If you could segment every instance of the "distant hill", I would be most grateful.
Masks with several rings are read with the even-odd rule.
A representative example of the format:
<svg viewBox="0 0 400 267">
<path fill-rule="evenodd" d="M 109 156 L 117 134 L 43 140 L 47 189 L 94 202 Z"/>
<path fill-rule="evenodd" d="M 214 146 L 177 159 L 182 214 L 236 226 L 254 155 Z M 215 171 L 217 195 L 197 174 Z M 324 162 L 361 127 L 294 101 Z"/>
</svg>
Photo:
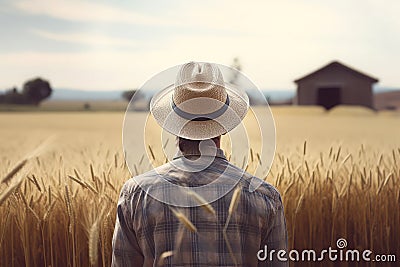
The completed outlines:
<svg viewBox="0 0 400 267">
<path fill-rule="evenodd" d="M 271 100 L 274 101 L 283 101 L 291 99 L 295 96 L 296 92 L 295 90 L 280 90 L 276 89 L 278 90 L 262 90 L 265 96 Z"/>
<path fill-rule="evenodd" d="M 380 110 L 388 109 L 389 110 L 396 110 L 394 109 L 400 110 L 400 90 L 396 90 L 398 91 L 388 91 L 374 94 L 374 105 L 375 109 Z"/>
<path fill-rule="evenodd" d="M 374 93 L 379 93 L 388 92 L 399 91 L 400 89 L 400 88 L 394 87 L 374 87 L 373 90 Z"/>
<path fill-rule="evenodd" d="M 111 100 L 122 100 L 122 94 L 123 90 L 103 91 L 82 90 L 72 89 L 54 89 L 52 94 L 49 100 L 77 100 L 88 101 Z"/>
<path fill-rule="evenodd" d="M 112 90 L 102 91 L 99 90 L 95 91 L 88 90 L 70 89 L 54 89 L 52 94 L 49 100 L 80 100 L 85 101 L 108 100 L 120 100 L 122 99 L 121 95 L 124 90 L 116 90 L 110 91 Z M 269 97 L 272 100 L 277 101 L 286 100 L 292 98 L 295 94 L 295 90 L 262 90 L 265 96 Z M 155 93 L 156 91 L 152 92 Z"/>
<path fill-rule="evenodd" d="M 107 100 L 115 101 L 122 100 L 122 92 L 125 90 L 107 90 L 103 91 L 99 90 L 91 91 L 93 90 L 65 89 L 59 89 L 55 88 L 49 100 L 76 101 L 109 101 Z M 296 93 L 296 89 L 263 89 L 262 91 L 267 98 L 272 102 L 284 102 L 293 98 Z M 397 95 L 400 90 L 399 88 L 380 87 L 376 87 L 373 89 L 376 96 L 376 102 L 377 108 L 381 109 L 385 104 L 381 101 L 390 101 L 394 95 L 394 101 L 397 101 Z M 147 97 L 150 97 L 152 93 L 154 93 L 157 91 L 147 91 Z M 4 90 L 0 90 L 0 94 L 5 92 Z M 250 96 L 253 92 L 249 92 Z M 395 94 L 388 94 L 392 92 Z"/>
</svg>

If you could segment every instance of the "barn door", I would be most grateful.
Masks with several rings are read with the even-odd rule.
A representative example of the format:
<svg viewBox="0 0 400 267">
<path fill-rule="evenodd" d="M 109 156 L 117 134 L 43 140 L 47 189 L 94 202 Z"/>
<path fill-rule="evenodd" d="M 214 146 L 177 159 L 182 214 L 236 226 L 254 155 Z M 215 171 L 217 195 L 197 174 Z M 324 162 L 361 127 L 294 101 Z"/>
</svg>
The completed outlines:
<svg viewBox="0 0 400 267">
<path fill-rule="evenodd" d="M 324 87 L 322 88 L 318 88 L 317 103 L 317 104 L 322 106 L 326 109 L 330 109 L 337 105 L 341 104 L 341 88 L 339 87 Z"/>
</svg>

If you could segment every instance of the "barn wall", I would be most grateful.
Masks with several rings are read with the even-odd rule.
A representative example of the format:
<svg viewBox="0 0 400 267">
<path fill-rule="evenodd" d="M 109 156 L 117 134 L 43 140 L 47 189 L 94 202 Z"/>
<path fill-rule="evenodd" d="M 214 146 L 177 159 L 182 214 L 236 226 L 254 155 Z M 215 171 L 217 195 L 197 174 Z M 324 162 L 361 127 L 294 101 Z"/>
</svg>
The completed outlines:
<svg viewBox="0 0 400 267">
<path fill-rule="evenodd" d="M 370 82 L 365 80 L 357 79 L 353 79 L 355 80 L 349 80 L 345 85 L 343 88 L 342 95 L 342 103 L 345 105 L 360 105 L 372 108 L 373 106 L 373 99 L 372 86 Z"/>
<path fill-rule="evenodd" d="M 309 81 L 305 81 L 298 84 L 297 97 L 297 104 L 300 105 L 316 105 L 317 101 L 317 88 L 314 81 L 308 80 Z"/>
<path fill-rule="evenodd" d="M 322 70 L 318 73 L 310 77 L 300 81 L 298 84 L 297 95 L 297 104 L 302 105 L 317 105 L 317 96 L 318 88 L 331 86 L 342 88 L 341 92 L 342 96 L 342 104 L 349 105 L 361 105 L 373 108 L 373 104 L 372 83 L 367 79 L 361 77 L 338 66 L 332 66 L 332 67 Z"/>
</svg>

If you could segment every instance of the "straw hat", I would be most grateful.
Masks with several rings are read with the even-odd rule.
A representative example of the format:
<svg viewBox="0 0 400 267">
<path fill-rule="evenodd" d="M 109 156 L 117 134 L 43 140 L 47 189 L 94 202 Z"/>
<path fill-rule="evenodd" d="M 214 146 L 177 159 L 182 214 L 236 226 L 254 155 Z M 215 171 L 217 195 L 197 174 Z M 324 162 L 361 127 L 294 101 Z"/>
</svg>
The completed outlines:
<svg viewBox="0 0 400 267">
<path fill-rule="evenodd" d="M 220 69 L 214 64 L 206 63 L 191 62 L 183 65 L 178 72 L 176 79 L 175 84 L 164 89 L 153 97 L 150 104 L 150 111 L 160 126 L 174 135 L 188 139 L 197 140 L 202 140 L 212 138 L 227 133 L 236 127 L 242 120 L 246 114 L 249 106 L 249 101 L 246 93 L 231 84 L 225 83 Z"/>
</svg>

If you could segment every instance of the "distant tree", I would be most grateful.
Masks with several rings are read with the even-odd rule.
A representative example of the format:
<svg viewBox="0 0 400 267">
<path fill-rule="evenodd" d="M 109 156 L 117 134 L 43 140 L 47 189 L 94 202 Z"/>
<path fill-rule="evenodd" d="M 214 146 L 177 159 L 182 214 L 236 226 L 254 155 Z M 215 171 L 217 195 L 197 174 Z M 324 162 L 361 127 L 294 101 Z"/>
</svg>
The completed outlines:
<svg viewBox="0 0 400 267">
<path fill-rule="evenodd" d="M 136 100 L 142 99 L 143 97 L 143 95 L 137 90 L 127 90 L 129 91 L 124 91 L 122 94 L 122 96 L 125 100 L 130 101 L 135 94 L 137 93 L 140 94 L 136 96 L 135 99 Z"/>
<path fill-rule="evenodd" d="M 264 99 L 260 99 L 260 95 L 257 91 L 256 93 L 249 91 L 248 92 L 249 88 L 243 88 L 246 92 L 247 95 L 249 99 L 249 104 L 253 106 L 254 105 L 258 105 L 263 104 L 265 103 Z M 243 67 L 238 57 L 235 57 L 230 67 L 239 71 L 241 71 Z M 235 85 L 239 85 L 239 80 L 238 82 L 239 76 L 239 72 L 234 72 L 232 76 L 229 81 L 230 83 Z"/>
<path fill-rule="evenodd" d="M 144 93 L 140 91 L 136 90 L 130 90 L 122 93 L 122 96 L 125 100 L 130 101 L 134 96 L 134 100 L 130 103 L 130 109 L 137 111 L 147 111 L 149 110 L 150 98 Z"/>
<path fill-rule="evenodd" d="M 24 83 L 22 93 L 25 99 L 27 104 L 39 105 L 41 101 L 42 101 L 50 96 L 52 92 L 52 89 L 48 81 L 44 80 L 40 78 L 35 78 L 37 79 L 30 80 Z"/>
<path fill-rule="evenodd" d="M 242 69 L 242 66 L 238 57 L 235 57 L 233 60 L 233 64 L 232 62 L 231 67 L 239 71 L 243 70 Z M 235 84 L 237 83 L 238 75 L 238 73 L 236 72 L 232 75 L 234 76 L 230 78 L 230 83 Z"/>
<path fill-rule="evenodd" d="M 271 97 L 267 94 L 264 95 L 268 103 L 271 103 Z"/>
<path fill-rule="evenodd" d="M 91 108 L 91 107 L 90 103 L 86 102 L 85 102 L 83 106 L 84 110 L 90 110 Z"/>
<path fill-rule="evenodd" d="M 233 62 L 232 67 L 240 71 L 242 70 L 242 66 L 238 57 L 235 57 L 233 60 Z"/>
<path fill-rule="evenodd" d="M 133 96 L 136 92 L 138 90 L 127 90 L 129 91 L 124 91 L 122 94 L 122 96 L 125 100 L 130 101 Z"/>
</svg>

